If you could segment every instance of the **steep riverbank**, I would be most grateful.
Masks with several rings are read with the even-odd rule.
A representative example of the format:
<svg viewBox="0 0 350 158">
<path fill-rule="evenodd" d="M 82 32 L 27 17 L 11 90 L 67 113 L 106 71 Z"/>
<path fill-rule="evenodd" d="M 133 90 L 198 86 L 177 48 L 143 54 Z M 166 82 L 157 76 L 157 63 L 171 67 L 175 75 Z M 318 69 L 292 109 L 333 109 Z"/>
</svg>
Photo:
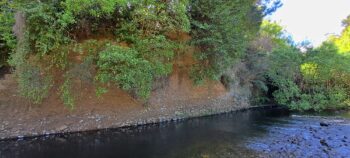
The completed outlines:
<svg viewBox="0 0 350 158">
<path fill-rule="evenodd" d="M 145 105 L 132 98 L 129 94 L 117 88 L 111 90 L 100 98 L 96 97 L 95 92 L 95 88 L 93 85 L 79 84 L 78 80 L 75 93 L 77 105 L 74 110 L 70 110 L 63 105 L 57 92 L 58 87 L 54 87 L 51 94 L 42 104 L 38 105 L 33 104 L 20 96 L 17 89 L 17 85 L 13 74 L 6 74 L 0 81 L 0 140 L 12 139 L 35 136 L 84 131 L 148 124 L 194 117 L 215 114 L 250 108 L 248 101 L 249 95 L 249 86 L 238 83 L 232 85 L 231 90 L 227 90 L 223 84 L 219 82 L 211 82 L 201 86 L 194 86 L 187 73 L 186 66 L 186 62 L 174 64 L 174 72 L 166 81 L 162 83 L 153 91 L 152 96 L 147 105 Z"/>
</svg>

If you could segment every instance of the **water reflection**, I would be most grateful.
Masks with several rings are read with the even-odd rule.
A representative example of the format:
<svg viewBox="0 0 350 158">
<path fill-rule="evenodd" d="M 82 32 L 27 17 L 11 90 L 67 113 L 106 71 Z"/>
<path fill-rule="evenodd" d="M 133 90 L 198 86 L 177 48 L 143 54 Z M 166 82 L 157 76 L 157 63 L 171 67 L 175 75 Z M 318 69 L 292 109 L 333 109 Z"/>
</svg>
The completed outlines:
<svg viewBox="0 0 350 158">
<path fill-rule="evenodd" d="M 32 158 L 75 158 L 79 157 L 90 158 L 96 157 L 101 158 L 117 157 L 126 158 L 159 158 L 168 157 L 172 158 L 199 157 L 207 158 L 218 157 L 255 157 L 259 153 L 246 147 L 246 142 L 252 138 L 262 137 L 267 135 L 268 127 L 278 125 L 288 124 L 288 113 L 282 109 L 266 110 L 259 109 L 242 112 L 236 112 L 217 116 L 193 119 L 176 123 L 164 123 L 164 124 L 104 131 L 65 135 L 18 141 L 0 142 L 0 157 L 5 158 L 25 157 Z"/>
</svg>

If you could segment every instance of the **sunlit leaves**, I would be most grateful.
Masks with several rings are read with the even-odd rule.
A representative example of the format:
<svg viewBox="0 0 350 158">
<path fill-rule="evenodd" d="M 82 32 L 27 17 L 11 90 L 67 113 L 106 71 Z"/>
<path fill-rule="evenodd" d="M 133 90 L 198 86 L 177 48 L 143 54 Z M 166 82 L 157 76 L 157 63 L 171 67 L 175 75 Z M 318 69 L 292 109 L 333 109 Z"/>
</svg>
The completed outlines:
<svg viewBox="0 0 350 158">
<path fill-rule="evenodd" d="M 350 52 L 350 25 L 348 26 L 346 27 L 348 28 L 345 28 L 340 37 L 335 39 L 335 44 L 338 46 L 340 53 L 344 54 L 348 54 L 349 56 Z"/>
<path fill-rule="evenodd" d="M 310 62 L 308 63 L 303 63 L 301 66 L 301 71 L 305 79 L 313 79 L 318 77 L 318 65 L 314 63 Z"/>
</svg>

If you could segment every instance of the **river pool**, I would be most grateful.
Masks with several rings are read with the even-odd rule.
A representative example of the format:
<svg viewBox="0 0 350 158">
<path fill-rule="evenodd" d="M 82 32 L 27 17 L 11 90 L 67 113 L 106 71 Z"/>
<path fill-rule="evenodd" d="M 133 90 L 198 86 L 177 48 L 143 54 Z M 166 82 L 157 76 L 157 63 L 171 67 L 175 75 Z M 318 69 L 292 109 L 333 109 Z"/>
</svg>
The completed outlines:
<svg viewBox="0 0 350 158">
<path fill-rule="evenodd" d="M 282 109 L 259 109 L 242 111 L 207 117 L 189 119 L 181 121 L 127 128 L 58 135 L 7 141 L 0 142 L 0 158 L 6 158 L 108 158 L 196 158 L 267 157 L 350 157 L 350 128 L 349 113 L 344 113 L 335 115 L 322 115 L 294 114 Z"/>
</svg>

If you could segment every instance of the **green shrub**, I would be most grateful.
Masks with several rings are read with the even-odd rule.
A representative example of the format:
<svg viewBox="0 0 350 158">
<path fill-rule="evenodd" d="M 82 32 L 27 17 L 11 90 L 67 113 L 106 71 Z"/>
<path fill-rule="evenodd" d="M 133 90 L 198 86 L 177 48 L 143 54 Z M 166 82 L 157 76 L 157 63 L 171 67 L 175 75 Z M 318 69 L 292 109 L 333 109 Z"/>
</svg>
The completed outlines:
<svg viewBox="0 0 350 158">
<path fill-rule="evenodd" d="M 121 46 L 110 45 L 103 51 L 99 55 L 97 63 L 98 69 L 98 73 L 96 77 L 97 80 L 103 83 L 107 83 L 110 82 L 125 90 L 130 91 L 134 91 L 137 96 L 143 99 L 147 99 L 149 97 L 152 85 L 153 79 L 153 74 L 152 67 L 151 63 L 146 60 L 142 58 L 138 57 L 139 53 L 133 49 L 120 47 Z"/>
<path fill-rule="evenodd" d="M 27 98 L 37 104 L 41 103 L 43 99 L 47 97 L 50 90 L 52 86 L 52 77 L 49 75 L 45 75 L 45 74 L 39 66 L 36 66 L 28 62 L 29 47 L 29 46 L 28 42 L 24 41 L 22 41 L 22 42 L 18 44 L 18 48 L 16 49 L 16 53 L 13 53 L 10 58 L 9 63 L 10 65 L 15 67 L 16 69 L 16 75 L 18 83 L 19 93 L 23 96 Z"/>
<path fill-rule="evenodd" d="M 348 98 L 348 97 L 345 90 L 340 88 L 335 88 L 330 90 L 320 89 L 319 91 L 311 93 L 306 93 L 302 94 L 298 100 L 295 100 L 290 104 L 287 105 L 293 110 L 300 110 L 304 111 L 311 110 L 318 111 L 329 110 L 334 109 L 332 110 L 344 108 L 350 107 L 349 106 L 348 102 L 347 104 Z"/>
<path fill-rule="evenodd" d="M 60 91 L 61 99 L 66 107 L 67 107 L 72 110 L 73 110 L 75 106 L 75 102 L 74 95 L 72 93 L 71 89 L 72 87 L 71 78 L 67 77 L 66 78 L 64 82 L 60 88 Z"/>
<path fill-rule="evenodd" d="M 16 39 L 13 33 L 12 29 L 15 22 L 14 15 L 14 11 L 11 9 L 14 7 L 12 2 L 8 0 L 0 0 L 0 24 L 1 22 L 0 31 L 0 68 L 3 66 L 8 65 L 7 60 L 10 54 L 16 46 Z"/>
<path fill-rule="evenodd" d="M 32 51 L 37 53 L 37 55 L 42 56 L 51 52 L 55 49 L 57 49 L 64 44 L 68 44 L 70 39 L 68 35 L 67 27 L 70 21 L 66 21 L 61 17 L 62 13 L 57 11 L 60 9 L 56 7 L 54 3 L 37 3 L 33 2 L 28 4 L 24 10 L 26 17 L 26 31 L 28 35 L 29 41 L 32 45 Z"/>
<path fill-rule="evenodd" d="M 335 87 L 328 91 L 329 103 L 328 103 L 330 108 L 336 109 L 339 108 L 348 108 L 350 106 L 349 102 L 348 102 L 350 98 L 349 97 L 347 90 L 344 88 L 339 87 Z"/>
<path fill-rule="evenodd" d="M 134 46 L 132 47 L 139 52 L 139 56 L 144 59 L 150 62 L 151 65 L 153 70 L 154 74 L 156 77 L 165 76 L 171 73 L 172 71 L 172 61 L 174 54 L 174 50 L 179 46 L 174 42 L 173 42 L 169 40 L 164 36 L 160 35 L 158 36 L 154 36 L 143 39 L 140 39 L 136 41 Z"/>
<path fill-rule="evenodd" d="M 288 105 L 299 98 L 297 97 L 300 97 L 300 93 L 301 93 L 299 88 L 293 81 L 289 80 L 277 80 L 277 82 L 275 81 L 274 83 L 278 88 L 279 89 L 272 93 L 275 100 L 276 101 L 280 104 L 284 105 Z"/>
</svg>

